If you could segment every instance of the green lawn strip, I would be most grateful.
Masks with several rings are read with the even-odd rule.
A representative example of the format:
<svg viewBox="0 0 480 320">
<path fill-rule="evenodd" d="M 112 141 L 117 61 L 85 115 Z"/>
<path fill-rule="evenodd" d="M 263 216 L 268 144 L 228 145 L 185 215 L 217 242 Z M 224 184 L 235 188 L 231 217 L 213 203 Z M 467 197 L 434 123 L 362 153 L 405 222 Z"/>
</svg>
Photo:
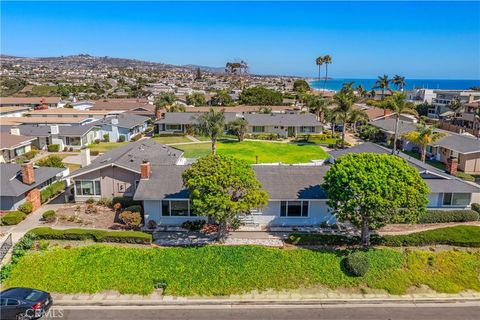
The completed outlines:
<svg viewBox="0 0 480 320">
<path fill-rule="evenodd" d="M 39 96 L 53 96 L 57 95 L 57 92 L 58 86 L 39 85 L 37 86 L 33 86 L 32 89 L 32 94 Z"/>
<path fill-rule="evenodd" d="M 196 135 L 194 135 L 194 139 L 195 138 L 200 141 L 209 141 L 211 140 L 210 137 L 206 136 Z"/>
<path fill-rule="evenodd" d="M 426 163 L 441 170 L 445 170 L 445 164 L 441 162 L 432 160 L 426 160 Z M 420 153 L 412 151 L 401 151 L 404 153 L 416 159 L 420 160 L 421 155 L 420 154 Z"/>
<path fill-rule="evenodd" d="M 88 148 L 92 151 L 97 151 L 101 153 L 104 153 L 116 148 L 123 146 L 130 142 L 101 142 L 97 144 L 94 143 L 89 145 Z"/>
<path fill-rule="evenodd" d="M 157 136 L 159 137 L 154 137 L 151 139 L 158 143 L 163 144 L 182 143 L 187 142 L 191 142 L 193 141 L 184 136 Z"/>
<path fill-rule="evenodd" d="M 96 293 L 105 290 L 116 290 L 121 293 L 148 294 L 154 290 L 154 283 L 163 281 L 167 283 L 165 294 L 181 296 L 203 295 L 208 296 L 239 294 L 255 290 L 263 291 L 269 289 L 281 290 L 324 285 L 332 289 L 338 288 L 367 287 L 386 290 L 395 294 L 405 293 L 406 289 L 413 286 L 427 285 L 440 292 L 454 293 L 469 289 L 480 291 L 480 280 L 477 275 L 480 265 L 480 253 L 445 251 L 437 253 L 422 251 L 403 251 L 388 249 L 373 249 L 367 252 L 370 268 L 365 277 L 354 277 L 345 273 L 342 262 L 346 251 L 316 251 L 304 249 L 293 249 L 289 250 L 249 246 L 211 246 L 195 248 L 126 248 L 102 245 L 93 245 L 69 249 L 57 248 L 39 252 L 31 251 L 18 262 L 10 276 L 4 283 L 4 287 L 23 286 L 61 293 Z"/>
<path fill-rule="evenodd" d="M 240 142 L 223 140 L 218 142 L 217 150 L 218 154 L 230 155 L 244 160 L 252 164 L 256 162 L 257 155 L 259 163 L 266 163 L 281 162 L 290 164 L 295 163 L 305 163 L 311 160 L 318 160 L 327 158 L 328 154 L 322 149 L 316 145 L 308 144 L 282 143 L 247 141 Z M 206 142 L 201 144 L 194 144 L 177 146 L 179 149 L 184 150 L 186 158 L 196 158 L 210 154 L 211 145 Z"/>
</svg>

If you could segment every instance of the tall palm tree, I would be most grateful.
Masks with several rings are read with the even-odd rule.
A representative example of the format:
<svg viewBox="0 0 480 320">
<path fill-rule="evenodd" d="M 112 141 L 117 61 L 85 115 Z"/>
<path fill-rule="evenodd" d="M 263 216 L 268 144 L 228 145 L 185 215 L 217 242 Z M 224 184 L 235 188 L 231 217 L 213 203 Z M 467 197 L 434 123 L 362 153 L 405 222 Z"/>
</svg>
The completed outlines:
<svg viewBox="0 0 480 320">
<path fill-rule="evenodd" d="M 391 81 L 392 80 L 388 78 L 388 75 L 384 75 L 383 77 L 379 76 L 375 84 L 374 89 L 381 89 L 382 91 L 381 99 L 382 101 L 384 100 L 385 90 L 390 90 L 389 85 L 389 84 Z"/>
<path fill-rule="evenodd" d="M 325 76 L 323 89 L 325 90 L 327 78 L 328 78 L 328 65 L 332 63 L 332 59 L 331 56 L 327 55 L 326 54 L 323 58 L 323 61 L 325 65 L 326 71 L 326 76 Z"/>
<path fill-rule="evenodd" d="M 366 93 L 366 91 L 361 84 L 357 86 L 355 90 L 357 91 L 357 95 L 358 94 L 360 98 L 364 97 Z"/>
<path fill-rule="evenodd" d="M 426 159 L 426 149 L 427 145 L 431 144 L 437 141 L 446 134 L 440 132 L 436 132 L 434 126 L 428 126 L 422 122 L 417 127 L 416 131 L 407 132 L 404 136 L 406 139 L 420 146 L 421 148 L 421 161 L 425 163 Z"/>
<path fill-rule="evenodd" d="M 348 122 L 352 125 L 352 129 L 356 134 L 357 130 L 357 124 L 359 123 L 363 124 L 367 123 L 369 119 L 367 114 L 364 110 L 358 109 L 354 109 L 349 113 L 348 118 Z"/>
<path fill-rule="evenodd" d="M 305 104 L 309 111 L 315 114 L 317 118 L 320 122 L 324 122 L 324 117 L 327 107 L 332 104 L 333 100 L 326 98 L 321 95 L 307 95 L 305 98 Z"/>
<path fill-rule="evenodd" d="M 354 93 L 350 94 L 342 92 L 338 92 L 334 97 L 334 99 L 336 106 L 332 111 L 332 115 L 335 120 L 342 122 L 342 145 L 341 143 L 342 150 L 345 146 L 345 138 L 346 126 L 349 121 L 349 118 L 355 98 Z"/>
<path fill-rule="evenodd" d="M 397 88 L 397 89 L 399 88 L 401 92 L 403 92 L 405 85 L 405 77 L 403 77 L 399 75 L 395 75 L 392 81 L 392 82 Z"/>
<path fill-rule="evenodd" d="M 324 61 L 323 62 L 323 57 L 317 57 L 316 60 L 316 64 L 318 67 L 319 68 L 318 73 L 318 79 L 320 82 L 321 74 L 321 66 L 323 65 Z"/>
<path fill-rule="evenodd" d="M 208 112 L 204 113 L 197 118 L 197 130 L 200 134 L 211 137 L 211 150 L 212 154 L 216 155 L 216 145 L 218 138 L 224 131 L 225 118 L 224 113 L 224 108 L 220 111 L 215 111 L 212 107 Z"/>
<path fill-rule="evenodd" d="M 457 120 L 458 112 L 464 107 L 460 99 L 460 97 L 456 97 L 452 99 L 448 105 L 448 108 L 454 112 L 454 117 L 453 115 L 454 120 L 454 124 L 456 124 Z"/>
<path fill-rule="evenodd" d="M 395 129 L 392 153 L 393 155 L 396 151 L 397 147 L 398 134 L 400 115 L 403 114 L 409 114 L 413 115 L 418 116 L 418 114 L 413 103 L 406 102 L 406 93 L 394 93 L 394 95 L 386 99 L 383 104 L 384 108 L 388 109 L 395 113 Z"/>
</svg>

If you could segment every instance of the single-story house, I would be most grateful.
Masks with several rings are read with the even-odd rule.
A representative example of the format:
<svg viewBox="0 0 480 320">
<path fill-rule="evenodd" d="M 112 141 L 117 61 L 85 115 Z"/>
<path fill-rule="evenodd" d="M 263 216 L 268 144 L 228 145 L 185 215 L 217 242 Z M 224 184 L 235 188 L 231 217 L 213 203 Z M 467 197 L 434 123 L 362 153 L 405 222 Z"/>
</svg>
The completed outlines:
<svg viewBox="0 0 480 320">
<path fill-rule="evenodd" d="M 282 136 L 295 136 L 298 134 L 321 133 L 323 127 L 313 114 L 277 113 L 266 114 L 252 113 L 241 113 L 225 112 L 225 130 L 228 131 L 228 123 L 236 119 L 245 119 L 248 123 L 247 133 L 256 134 L 266 133 L 275 134 Z M 202 114 L 190 112 L 167 112 L 163 118 L 155 122 L 156 128 L 156 133 L 187 133 L 188 130 L 197 123 L 197 118 Z"/>
<path fill-rule="evenodd" d="M 101 119 L 92 124 L 100 128 L 99 133 L 102 140 L 103 140 L 104 135 L 108 134 L 109 142 L 116 142 L 119 140 L 120 136 L 124 136 L 125 141 L 130 141 L 132 137 L 142 133 L 147 129 L 147 124 L 150 118 L 133 114 L 126 113 L 122 113 L 114 116 L 105 116 Z"/>
<path fill-rule="evenodd" d="M 5 117 L 21 117 L 27 112 L 30 110 L 28 107 L 15 106 L 11 106 L 9 107 L 0 107 L 0 118 Z"/>
<path fill-rule="evenodd" d="M 106 116 L 112 113 L 110 111 L 100 110 L 78 110 L 71 108 L 54 108 L 56 109 L 51 109 L 35 110 L 28 112 L 27 115 L 32 118 L 82 118 L 100 119 L 105 116 Z"/>
<path fill-rule="evenodd" d="M 155 106 L 146 99 L 110 99 L 106 100 L 101 100 L 95 101 L 95 105 L 89 110 L 95 110 L 112 111 L 118 113 L 125 112 L 130 113 L 141 116 L 145 116 L 149 117 L 153 119 L 156 118 L 155 110 Z"/>
<path fill-rule="evenodd" d="M 9 106 L 19 106 L 23 107 L 32 108 L 41 107 L 45 109 L 48 108 L 56 108 L 61 101 L 60 97 L 2 97 L 0 100 L 0 107 Z"/>
<path fill-rule="evenodd" d="M 0 210 L 7 211 L 16 210 L 22 204 L 27 201 L 32 202 L 34 211 L 41 206 L 40 199 L 40 190 L 57 181 L 62 180 L 64 168 L 38 167 L 34 167 L 32 163 L 22 164 L 2 164 L 0 166 Z"/>
<path fill-rule="evenodd" d="M 19 134 L 19 130 L 17 128 L 13 128 L 11 133 L 5 132 L 0 132 L 0 163 L 12 162 L 19 156 L 31 150 L 31 146 L 35 138 L 23 136 Z"/>
<path fill-rule="evenodd" d="M 290 166 L 280 165 L 276 166 L 256 165 L 252 166 L 257 178 L 269 195 L 269 201 L 266 206 L 252 211 L 248 221 L 252 223 L 265 226 L 284 226 L 317 225 L 326 221 L 331 222 L 335 221 L 327 204 L 327 195 L 321 186 L 325 175 L 329 168 L 329 164 L 322 166 Z M 189 166 L 181 165 L 160 166 L 147 163 L 142 163 L 140 179 L 134 195 L 135 200 L 143 201 L 145 221 L 153 220 L 160 225 L 178 225 L 188 220 L 207 219 L 199 213 L 192 212 L 190 207 L 188 190 L 183 186 L 182 173 Z M 480 186 L 463 180 L 400 153 L 399 155 L 407 160 L 410 165 L 414 166 L 425 180 L 430 190 L 428 207 L 438 209 L 462 209 L 469 208 L 471 204 L 480 202 Z M 372 143 L 365 143 L 348 149 L 332 151 L 331 162 L 346 153 L 355 153 L 368 152 L 384 154 L 390 154 L 391 150 Z"/>
<path fill-rule="evenodd" d="M 74 172 L 70 177 L 73 181 L 75 187 L 74 189 L 75 201 L 82 202 L 90 198 L 100 199 L 101 197 L 110 198 L 117 196 L 133 196 L 140 179 L 140 168 L 141 164 L 147 161 L 156 166 L 171 166 L 184 163 L 183 151 L 167 146 L 159 144 L 152 140 L 148 139 L 144 139 L 124 145 L 124 146 L 114 149 L 98 157 L 90 163 L 88 149 L 82 149 L 81 157 L 87 157 L 81 161 L 86 165 Z"/>
</svg>

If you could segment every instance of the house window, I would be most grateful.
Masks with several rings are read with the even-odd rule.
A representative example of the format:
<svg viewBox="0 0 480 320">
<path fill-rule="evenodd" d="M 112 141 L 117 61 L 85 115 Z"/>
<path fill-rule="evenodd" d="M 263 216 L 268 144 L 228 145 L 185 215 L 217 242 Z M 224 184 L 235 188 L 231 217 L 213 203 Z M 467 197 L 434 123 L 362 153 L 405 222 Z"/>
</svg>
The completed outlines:
<svg viewBox="0 0 480 320">
<path fill-rule="evenodd" d="M 66 137 L 66 145 L 77 146 L 79 146 L 81 144 L 80 141 L 80 137 Z"/>
<path fill-rule="evenodd" d="M 101 189 L 100 182 L 99 180 L 91 181 L 86 181 L 83 180 L 79 181 L 75 181 L 75 185 L 76 195 L 79 196 L 86 196 L 101 195 Z"/>
<path fill-rule="evenodd" d="M 265 130 L 264 126 L 253 126 L 252 131 L 255 133 L 261 133 L 265 131 Z"/>
<path fill-rule="evenodd" d="M 181 130 L 181 125 L 179 124 L 166 124 L 166 129 L 167 131 L 176 130 Z"/>
<path fill-rule="evenodd" d="M 195 215 L 190 209 L 189 200 L 162 200 L 162 216 L 174 216 L 179 217 L 186 216 L 184 217 L 191 216 L 195 216 Z"/>
<path fill-rule="evenodd" d="M 469 193 L 444 193 L 443 196 L 443 205 L 446 206 L 467 206 L 470 204 L 471 198 L 471 194 Z"/>
<path fill-rule="evenodd" d="M 300 127 L 300 132 L 305 133 L 311 133 L 315 132 L 315 127 L 311 126 L 304 126 Z"/>
<path fill-rule="evenodd" d="M 299 201 L 281 201 L 281 205 L 280 216 L 287 217 L 306 217 L 308 216 L 309 206 L 309 202 L 307 201 L 303 201 L 297 200 Z"/>
</svg>

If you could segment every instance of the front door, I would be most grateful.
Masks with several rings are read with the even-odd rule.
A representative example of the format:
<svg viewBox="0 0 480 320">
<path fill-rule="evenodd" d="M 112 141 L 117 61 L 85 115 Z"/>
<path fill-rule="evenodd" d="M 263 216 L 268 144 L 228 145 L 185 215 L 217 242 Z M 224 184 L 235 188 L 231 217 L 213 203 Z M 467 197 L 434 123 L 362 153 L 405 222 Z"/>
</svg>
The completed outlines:
<svg viewBox="0 0 480 320">
<path fill-rule="evenodd" d="M 288 127 L 288 137 L 291 137 L 295 136 L 295 127 Z"/>
</svg>

